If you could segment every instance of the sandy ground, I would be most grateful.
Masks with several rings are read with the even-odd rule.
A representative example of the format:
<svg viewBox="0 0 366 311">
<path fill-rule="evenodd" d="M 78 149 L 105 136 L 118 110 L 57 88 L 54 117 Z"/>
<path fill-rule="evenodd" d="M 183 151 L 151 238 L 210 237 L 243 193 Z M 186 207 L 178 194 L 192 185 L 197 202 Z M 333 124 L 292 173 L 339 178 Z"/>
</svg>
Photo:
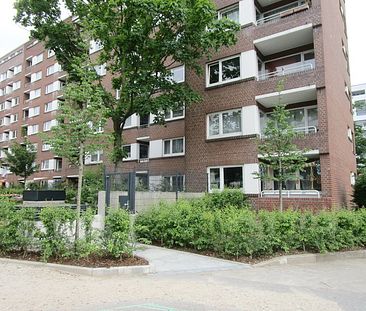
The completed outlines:
<svg viewBox="0 0 366 311">
<path fill-rule="evenodd" d="M 196 273 L 170 273 L 130 277 L 95 278 L 51 271 L 45 268 L 35 267 L 12 263 L 0 263 L 0 310 L 14 310 L 18 311 L 29 310 L 96 310 L 100 311 L 125 310 L 220 310 L 224 311 L 237 310 L 292 310 L 333 310 L 366 310 L 366 259 L 352 259 L 351 260 L 326 263 L 291 266 L 285 266 Z"/>
</svg>

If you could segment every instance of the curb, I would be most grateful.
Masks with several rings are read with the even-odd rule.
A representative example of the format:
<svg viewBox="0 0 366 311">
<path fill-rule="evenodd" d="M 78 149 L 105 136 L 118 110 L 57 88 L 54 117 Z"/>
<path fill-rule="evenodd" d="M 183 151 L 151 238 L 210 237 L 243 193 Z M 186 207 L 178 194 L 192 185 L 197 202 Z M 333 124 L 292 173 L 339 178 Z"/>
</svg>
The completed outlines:
<svg viewBox="0 0 366 311">
<path fill-rule="evenodd" d="M 155 269 L 153 265 L 133 266 L 112 267 L 108 268 L 92 268 L 76 266 L 40 262 L 20 260 L 16 259 L 0 258 L 0 263 L 11 263 L 20 264 L 28 266 L 39 267 L 47 268 L 52 270 L 70 273 L 95 277 L 105 277 L 121 275 L 139 275 L 155 273 Z"/>
<path fill-rule="evenodd" d="M 252 265 L 253 268 L 259 267 L 272 266 L 276 266 L 296 264 L 303 264 L 312 263 L 333 261 L 337 260 L 366 258 L 366 250 L 357 250 L 355 251 L 337 252 L 333 253 L 317 254 L 288 255 L 278 257 L 256 264 Z"/>
</svg>

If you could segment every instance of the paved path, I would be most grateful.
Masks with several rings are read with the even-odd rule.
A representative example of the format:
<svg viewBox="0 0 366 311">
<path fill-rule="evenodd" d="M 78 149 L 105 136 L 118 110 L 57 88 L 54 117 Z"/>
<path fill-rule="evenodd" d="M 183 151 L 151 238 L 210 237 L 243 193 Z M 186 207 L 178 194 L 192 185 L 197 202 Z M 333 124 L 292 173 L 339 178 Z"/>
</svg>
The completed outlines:
<svg viewBox="0 0 366 311">
<path fill-rule="evenodd" d="M 134 253 L 137 255 L 147 259 L 154 267 L 156 273 L 173 273 L 196 272 L 203 272 L 214 271 L 231 270 L 251 268 L 251 266 L 247 264 L 239 263 L 234 262 L 186 252 L 174 250 L 153 246 L 139 245 L 138 250 Z"/>
</svg>

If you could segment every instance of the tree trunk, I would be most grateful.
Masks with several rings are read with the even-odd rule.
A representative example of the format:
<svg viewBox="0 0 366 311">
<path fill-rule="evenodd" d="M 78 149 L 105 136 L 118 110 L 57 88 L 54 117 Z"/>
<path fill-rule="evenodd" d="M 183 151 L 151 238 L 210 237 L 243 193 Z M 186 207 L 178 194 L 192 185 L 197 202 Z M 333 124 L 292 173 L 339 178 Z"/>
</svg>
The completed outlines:
<svg viewBox="0 0 366 311">
<path fill-rule="evenodd" d="M 81 203 L 81 196 L 83 179 L 84 161 L 84 145 L 82 144 L 80 145 L 79 154 L 79 159 L 78 180 L 77 198 L 76 219 L 75 238 L 75 242 L 79 239 L 80 223 Z"/>
<path fill-rule="evenodd" d="M 283 178 L 282 166 L 282 162 L 280 158 L 279 163 L 280 180 L 279 183 L 279 198 L 280 204 L 279 208 L 281 213 L 283 212 L 283 202 L 282 191 L 283 183 L 282 176 Z"/>
<path fill-rule="evenodd" d="M 114 169 L 115 173 L 117 171 L 117 167 L 120 161 L 121 162 L 123 158 L 122 156 L 123 152 L 122 132 L 123 130 L 121 127 L 122 123 L 119 117 L 118 119 L 117 119 L 112 119 L 114 132 L 113 133 L 113 145 L 114 151 L 113 149 L 114 158 L 113 156 Z"/>
</svg>

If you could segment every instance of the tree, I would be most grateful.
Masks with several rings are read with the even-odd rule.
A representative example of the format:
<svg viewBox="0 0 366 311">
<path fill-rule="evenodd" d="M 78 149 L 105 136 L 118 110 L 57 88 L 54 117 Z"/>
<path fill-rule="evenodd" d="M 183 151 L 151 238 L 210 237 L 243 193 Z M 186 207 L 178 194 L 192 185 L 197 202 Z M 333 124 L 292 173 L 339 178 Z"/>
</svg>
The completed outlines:
<svg viewBox="0 0 366 311">
<path fill-rule="evenodd" d="M 364 171 L 363 173 L 358 176 L 354 187 L 354 192 L 353 199 L 354 203 L 359 207 L 357 208 L 362 208 L 366 207 L 366 175 Z"/>
<path fill-rule="evenodd" d="M 39 0 L 35 1 L 17 0 L 15 6 L 17 13 L 15 20 L 23 25 L 33 27 L 30 35 L 45 42 L 47 48 L 54 50 L 57 58 L 63 67 L 71 75 L 71 79 L 79 79 L 73 68 L 74 58 L 85 52 L 85 46 L 78 41 L 86 38 L 98 42 L 104 47 L 95 63 L 107 63 L 107 69 L 112 75 L 112 89 L 107 89 L 99 78 L 99 83 L 104 92 L 103 101 L 108 110 L 108 117 L 113 121 L 113 149 L 112 160 L 116 165 L 124 158 L 122 136 L 124 123 L 132 114 L 145 115 L 152 113 L 156 115 L 155 123 L 164 123 L 164 111 L 189 105 L 200 100 L 199 95 L 185 83 L 177 83 L 172 80 L 170 68 L 183 63 L 187 69 L 198 74 L 202 73 L 200 61 L 203 57 L 210 57 L 211 53 L 223 46 L 230 46 L 236 42 L 236 32 L 241 28 L 238 24 L 226 18 L 218 20 L 216 8 L 210 0 L 187 0 L 183 1 L 165 0 L 118 0 L 114 1 L 86 0 Z M 73 23 L 61 20 L 61 6 L 62 2 L 77 21 Z"/>
<path fill-rule="evenodd" d="M 46 137 L 46 141 L 50 144 L 55 154 L 67 159 L 72 164 L 78 166 L 77 214 L 75 236 L 76 241 L 79 236 L 79 224 L 84 168 L 84 161 L 86 156 L 90 156 L 94 152 L 103 148 L 108 142 L 106 135 L 100 131 L 100 127 L 103 127 L 105 123 L 105 108 L 102 101 L 103 91 L 98 84 L 94 84 L 96 73 L 86 66 L 82 67 L 80 65 L 76 71 L 80 81 L 72 81 L 67 84 L 64 90 L 64 101 L 60 101 L 60 108 L 57 117 L 58 125 L 52 128 L 51 134 Z"/>
<path fill-rule="evenodd" d="M 360 171 L 366 168 L 366 138 L 365 133 L 361 125 L 355 125 L 355 140 L 356 152 L 357 166 L 359 171 Z"/>
<path fill-rule="evenodd" d="M 3 164 L 9 167 L 10 171 L 16 175 L 22 177 L 24 180 L 24 188 L 25 190 L 27 178 L 36 172 L 38 169 L 37 165 L 35 164 L 36 158 L 37 153 L 33 144 L 32 144 L 26 139 L 23 144 L 16 142 L 11 145 L 11 151 L 5 151 L 6 159 Z"/>
<path fill-rule="evenodd" d="M 280 101 L 278 107 L 277 105 L 267 122 L 264 132 L 264 139 L 258 140 L 258 151 L 261 157 L 260 170 L 258 177 L 263 180 L 277 181 L 279 186 L 279 196 L 280 204 L 279 208 L 282 213 L 283 210 L 283 197 L 282 192 L 284 183 L 291 180 L 295 180 L 299 179 L 296 175 L 298 171 L 302 171 L 306 164 L 306 158 L 304 155 L 304 150 L 300 150 L 293 141 L 300 136 L 297 134 L 289 123 L 289 113 Z M 277 88 L 280 94 L 283 88 L 282 81 Z M 269 169 L 272 169 L 273 174 L 269 174 Z"/>
</svg>

